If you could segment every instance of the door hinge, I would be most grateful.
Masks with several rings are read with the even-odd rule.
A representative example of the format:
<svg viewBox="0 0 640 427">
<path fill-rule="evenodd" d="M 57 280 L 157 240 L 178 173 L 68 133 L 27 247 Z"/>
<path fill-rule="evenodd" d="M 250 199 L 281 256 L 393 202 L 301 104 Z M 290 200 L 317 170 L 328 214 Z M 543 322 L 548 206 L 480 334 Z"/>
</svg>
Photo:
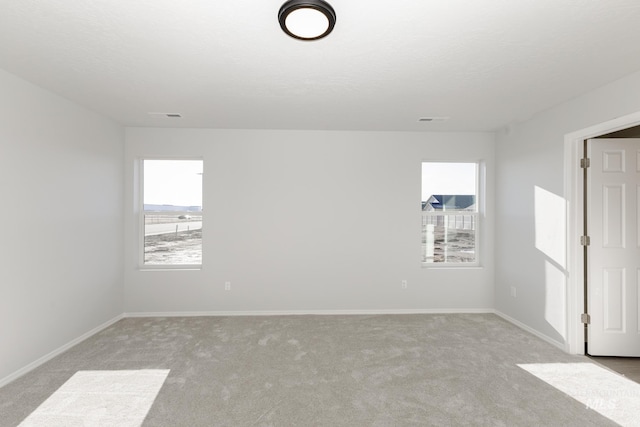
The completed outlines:
<svg viewBox="0 0 640 427">
<path fill-rule="evenodd" d="M 586 324 L 590 324 L 590 315 L 586 313 L 582 313 L 581 316 L 581 323 Z"/>
<path fill-rule="evenodd" d="M 583 168 L 589 168 L 590 166 L 590 158 L 583 158 L 581 159 L 580 160 L 580 167 Z"/>
<path fill-rule="evenodd" d="M 581 236 L 580 239 L 580 244 L 583 246 L 589 246 L 590 244 L 590 236 Z"/>
</svg>

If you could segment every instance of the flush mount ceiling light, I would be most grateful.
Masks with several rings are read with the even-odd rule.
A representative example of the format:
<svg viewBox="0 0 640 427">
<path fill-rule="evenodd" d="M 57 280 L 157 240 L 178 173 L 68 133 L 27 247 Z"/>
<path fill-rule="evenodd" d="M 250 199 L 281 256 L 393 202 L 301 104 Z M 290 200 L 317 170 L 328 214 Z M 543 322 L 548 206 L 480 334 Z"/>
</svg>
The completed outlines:
<svg viewBox="0 0 640 427">
<path fill-rule="evenodd" d="M 278 18 L 281 27 L 286 34 L 297 39 L 310 41 L 320 39 L 326 36 L 333 30 L 336 20 L 336 14 L 332 7 L 326 2 L 322 0 L 289 0 L 283 4 L 279 11 Z"/>
</svg>

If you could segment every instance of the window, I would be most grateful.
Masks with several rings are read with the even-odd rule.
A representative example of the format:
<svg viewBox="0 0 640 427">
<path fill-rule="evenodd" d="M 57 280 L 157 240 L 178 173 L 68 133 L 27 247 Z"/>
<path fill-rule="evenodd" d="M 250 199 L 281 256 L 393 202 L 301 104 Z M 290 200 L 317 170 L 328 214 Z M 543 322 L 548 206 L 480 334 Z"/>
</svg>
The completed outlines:
<svg viewBox="0 0 640 427">
<path fill-rule="evenodd" d="M 142 163 L 142 213 L 141 217 L 142 245 L 141 264 L 146 267 L 198 266 L 202 265 L 202 184 L 203 160 L 154 160 L 144 159 Z"/>
<path fill-rule="evenodd" d="M 479 264 L 478 253 L 478 201 L 478 163 L 428 162 L 422 162 L 422 261 L 424 265 L 433 266 L 446 266 L 450 265 L 463 266 L 474 266 Z"/>
</svg>

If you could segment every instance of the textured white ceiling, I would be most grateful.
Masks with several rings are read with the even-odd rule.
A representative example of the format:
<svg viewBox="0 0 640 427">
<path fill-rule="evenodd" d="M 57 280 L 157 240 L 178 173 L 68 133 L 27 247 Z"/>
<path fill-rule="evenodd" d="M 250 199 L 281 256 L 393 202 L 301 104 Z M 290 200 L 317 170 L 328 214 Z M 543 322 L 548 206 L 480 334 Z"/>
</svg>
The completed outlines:
<svg viewBox="0 0 640 427">
<path fill-rule="evenodd" d="M 640 69 L 640 0 L 330 0 L 338 16 L 335 30 L 326 40 L 305 43 L 288 37 L 280 30 L 276 15 L 284 0 L 0 0 L 0 68 L 128 125 L 227 128 L 371 130 L 495 130 Z M 181 112 L 182 119 L 150 118 L 149 112 Z M 449 121 L 436 123 L 417 122 L 423 116 L 449 116 Z"/>
</svg>

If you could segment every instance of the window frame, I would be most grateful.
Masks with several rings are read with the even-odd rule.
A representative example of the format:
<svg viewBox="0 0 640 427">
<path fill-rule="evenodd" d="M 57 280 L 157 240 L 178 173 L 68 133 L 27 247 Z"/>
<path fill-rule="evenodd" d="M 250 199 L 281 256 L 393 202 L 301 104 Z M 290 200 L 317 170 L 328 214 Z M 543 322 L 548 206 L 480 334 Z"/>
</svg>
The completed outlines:
<svg viewBox="0 0 640 427">
<path fill-rule="evenodd" d="M 170 156 L 164 157 L 148 156 L 138 158 L 138 201 L 137 205 L 138 217 L 138 266 L 139 270 L 144 271 L 173 270 L 201 270 L 204 263 L 204 228 L 202 228 L 201 261 L 199 264 L 151 264 L 145 263 L 145 218 L 147 214 L 157 214 L 164 211 L 150 210 L 145 210 L 144 205 L 144 162 L 148 160 L 153 161 L 157 160 L 176 161 L 201 161 L 203 170 L 202 195 L 202 204 L 200 213 L 203 226 L 205 221 L 204 208 L 204 174 L 205 162 L 203 157 L 192 157 Z M 181 211 L 171 211 L 171 213 L 179 216 L 193 214 L 192 211 Z"/>
<path fill-rule="evenodd" d="M 435 269 L 460 269 L 477 268 L 482 267 L 482 262 L 481 244 L 485 197 L 484 190 L 484 178 L 485 165 L 482 160 L 463 160 L 459 159 L 445 160 L 423 159 L 420 164 L 421 188 L 420 197 L 422 206 L 422 168 L 424 163 L 430 163 L 475 164 L 475 210 L 471 211 L 434 211 L 430 212 L 421 210 L 420 215 L 421 266 L 424 268 Z M 475 261 L 471 262 L 429 262 L 425 261 L 426 255 L 426 244 L 422 243 L 425 233 L 424 229 L 426 219 L 439 216 L 449 217 L 464 216 L 472 216 L 474 223 L 474 237 Z"/>
</svg>

